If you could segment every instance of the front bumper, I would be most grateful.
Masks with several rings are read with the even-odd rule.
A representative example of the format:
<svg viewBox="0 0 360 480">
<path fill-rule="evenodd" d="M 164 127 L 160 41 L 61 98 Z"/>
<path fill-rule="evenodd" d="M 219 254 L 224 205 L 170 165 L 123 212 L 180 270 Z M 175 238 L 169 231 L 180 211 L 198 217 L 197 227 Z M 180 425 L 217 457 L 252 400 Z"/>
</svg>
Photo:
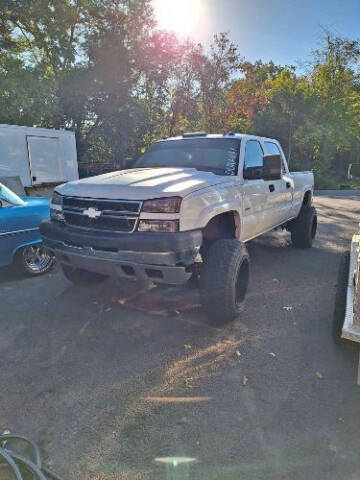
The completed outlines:
<svg viewBox="0 0 360 480">
<path fill-rule="evenodd" d="M 119 276 L 135 279 L 150 280 L 157 283 L 178 284 L 183 284 L 190 278 L 191 272 L 188 267 L 193 264 L 202 242 L 202 234 L 201 230 L 173 233 L 147 233 L 135 232 L 130 234 L 97 232 L 92 230 L 73 228 L 59 222 L 49 221 L 43 221 L 40 227 L 40 232 L 43 238 L 45 246 L 54 251 L 59 262 L 87 270 L 111 276 Z"/>
</svg>

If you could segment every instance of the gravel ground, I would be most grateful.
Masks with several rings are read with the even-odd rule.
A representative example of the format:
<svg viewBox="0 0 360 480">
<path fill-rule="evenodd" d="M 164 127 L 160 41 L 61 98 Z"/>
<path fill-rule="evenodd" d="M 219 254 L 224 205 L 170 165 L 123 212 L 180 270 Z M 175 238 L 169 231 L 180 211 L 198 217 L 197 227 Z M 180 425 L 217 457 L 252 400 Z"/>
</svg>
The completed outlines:
<svg viewBox="0 0 360 480">
<path fill-rule="evenodd" d="M 309 250 L 293 250 L 286 232 L 275 232 L 250 243 L 251 281 L 245 309 L 239 320 L 224 328 L 211 327 L 199 309 L 197 291 L 189 288 L 155 288 L 112 280 L 90 289 L 75 288 L 57 271 L 37 279 L 18 278 L 10 269 L 0 271 L 0 428 L 28 435 L 40 444 L 47 464 L 66 479 L 119 480 L 191 479 L 272 480 L 338 479 L 359 480 L 359 449 L 360 388 L 356 386 L 358 347 L 351 343 L 335 346 L 331 336 L 338 267 L 341 253 L 348 248 L 351 235 L 357 231 L 360 211 L 360 198 L 356 193 L 337 195 L 328 192 L 314 200 L 319 213 L 319 232 L 313 248 Z M 154 463 L 154 458 L 167 456 L 194 457 L 198 462 L 190 467 L 163 467 Z"/>
</svg>

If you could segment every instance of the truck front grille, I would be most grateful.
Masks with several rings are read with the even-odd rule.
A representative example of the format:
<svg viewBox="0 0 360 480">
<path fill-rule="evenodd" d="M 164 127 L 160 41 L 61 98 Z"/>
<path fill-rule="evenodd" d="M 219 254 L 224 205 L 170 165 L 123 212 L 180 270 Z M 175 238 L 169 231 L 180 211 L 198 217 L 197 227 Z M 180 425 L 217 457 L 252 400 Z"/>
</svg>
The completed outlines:
<svg viewBox="0 0 360 480">
<path fill-rule="evenodd" d="M 97 199 L 73 197 L 63 197 L 63 211 L 66 224 L 76 227 L 112 232 L 123 232 L 132 233 L 136 228 L 141 207 L 141 201 L 113 200 Z"/>
</svg>

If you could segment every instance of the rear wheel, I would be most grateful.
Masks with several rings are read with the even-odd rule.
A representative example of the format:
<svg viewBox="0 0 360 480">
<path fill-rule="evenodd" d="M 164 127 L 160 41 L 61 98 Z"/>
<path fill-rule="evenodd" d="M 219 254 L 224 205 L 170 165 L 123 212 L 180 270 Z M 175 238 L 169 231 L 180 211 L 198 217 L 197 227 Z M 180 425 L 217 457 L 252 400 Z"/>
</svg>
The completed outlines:
<svg viewBox="0 0 360 480">
<path fill-rule="evenodd" d="M 17 269 L 22 272 L 30 276 L 34 276 L 46 273 L 54 266 L 55 260 L 54 256 L 49 250 L 44 247 L 42 243 L 38 243 L 24 247 L 17 252 L 14 263 Z"/>
<path fill-rule="evenodd" d="M 226 323 L 232 321 L 240 314 L 248 287 L 249 275 L 250 258 L 245 245 L 236 240 L 228 239 L 222 239 L 217 241 L 209 247 L 200 276 L 200 292 L 202 304 L 204 309 L 211 319 L 217 323 Z"/>
<path fill-rule="evenodd" d="M 61 263 L 61 267 L 63 271 L 64 275 L 69 281 L 78 286 L 85 286 L 83 287 L 89 286 L 100 283 L 106 280 L 106 276 L 98 273 L 72 267 L 68 265 L 62 264 Z"/>
<path fill-rule="evenodd" d="M 291 234 L 291 238 L 293 246 L 297 248 L 311 248 L 313 240 L 315 237 L 317 229 L 317 215 L 315 207 L 308 205 L 303 205 L 300 212 L 298 216 L 291 224 L 290 228 Z"/>
</svg>

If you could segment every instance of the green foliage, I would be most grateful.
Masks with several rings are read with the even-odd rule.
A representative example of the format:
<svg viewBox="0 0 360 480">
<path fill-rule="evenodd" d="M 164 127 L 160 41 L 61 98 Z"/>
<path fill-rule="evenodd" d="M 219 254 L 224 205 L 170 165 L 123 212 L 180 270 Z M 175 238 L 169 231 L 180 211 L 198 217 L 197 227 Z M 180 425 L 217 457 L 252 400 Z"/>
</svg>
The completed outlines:
<svg viewBox="0 0 360 480">
<path fill-rule="evenodd" d="M 122 158 L 139 155 L 140 150 L 159 138 L 193 130 L 246 132 L 277 138 L 282 144 L 293 169 L 313 168 L 319 187 L 345 185 L 349 163 L 360 164 L 360 80 L 359 76 L 360 42 L 325 33 L 323 47 L 315 52 L 307 74 L 298 75 L 293 66 L 281 66 L 259 60 L 251 64 L 241 58 L 238 49 L 224 32 L 216 35 L 208 53 L 199 45 L 182 41 L 173 34 L 159 30 L 155 23 L 150 0 L 2 0 L 0 14 L 0 123 L 35 125 L 75 130 L 80 162 L 103 163 L 114 161 L 121 166 Z"/>
</svg>

